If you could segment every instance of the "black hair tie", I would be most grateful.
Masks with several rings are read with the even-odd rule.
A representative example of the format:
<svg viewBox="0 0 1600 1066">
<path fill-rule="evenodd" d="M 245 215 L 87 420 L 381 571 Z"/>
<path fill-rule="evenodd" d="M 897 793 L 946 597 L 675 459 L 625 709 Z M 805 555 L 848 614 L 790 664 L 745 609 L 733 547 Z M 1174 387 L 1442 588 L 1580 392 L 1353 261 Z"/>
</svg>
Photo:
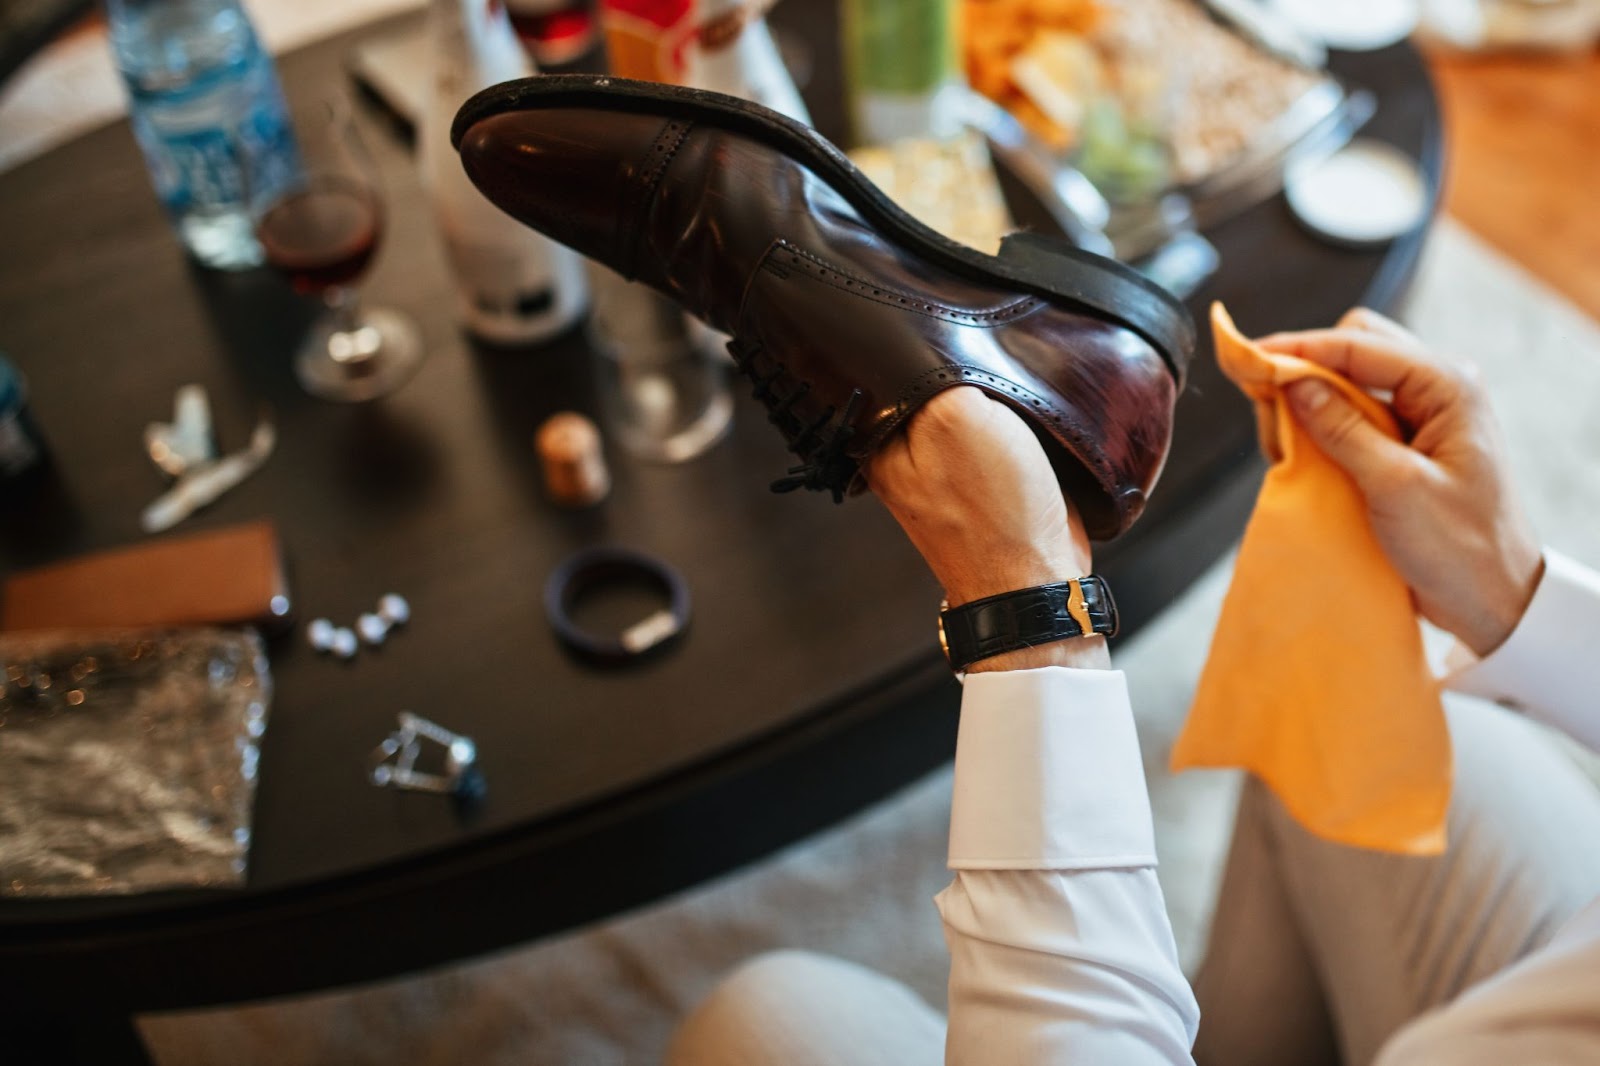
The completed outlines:
<svg viewBox="0 0 1600 1066">
<path fill-rule="evenodd" d="M 656 652 L 670 644 L 686 629 L 690 615 L 689 589 L 682 575 L 659 559 L 644 553 L 622 548 L 600 547 L 581 550 L 561 562 L 547 580 L 544 595 L 546 612 L 555 631 L 564 644 L 579 657 L 601 665 L 620 665 Z M 642 584 L 662 591 L 669 605 L 634 624 L 616 636 L 598 636 L 579 627 L 572 619 L 572 608 L 584 594 L 603 584 Z"/>
</svg>

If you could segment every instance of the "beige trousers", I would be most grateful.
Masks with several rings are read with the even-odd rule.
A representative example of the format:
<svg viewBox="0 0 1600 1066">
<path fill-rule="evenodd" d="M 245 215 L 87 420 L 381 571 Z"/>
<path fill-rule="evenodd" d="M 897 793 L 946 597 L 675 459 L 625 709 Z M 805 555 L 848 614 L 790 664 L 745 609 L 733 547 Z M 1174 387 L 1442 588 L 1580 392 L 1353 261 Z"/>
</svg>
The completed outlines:
<svg viewBox="0 0 1600 1066">
<path fill-rule="evenodd" d="M 1380 1056 L 1382 1066 L 1532 1062 L 1559 1064 L 1600 1063 L 1600 903 L 1579 914 L 1600 896 L 1600 793 L 1563 752 L 1529 723 L 1498 709 L 1475 704 L 1451 709 L 1457 775 L 1447 854 L 1434 858 L 1401 857 L 1337 846 L 1306 834 L 1254 781 L 1244 791 L 1208 954 L 1194 985 L 1203 1016 L 1195 1056 L 1200 1066 L 1365 1066 Z M 933 1066 L 943 1061 L 943 1019 L 902 984 L 856 965 L 807 953 L 786 952 L 759 957 L 731 975 L 683 1023 L 666 1057 L 669 1066 Z"/>
</svg>

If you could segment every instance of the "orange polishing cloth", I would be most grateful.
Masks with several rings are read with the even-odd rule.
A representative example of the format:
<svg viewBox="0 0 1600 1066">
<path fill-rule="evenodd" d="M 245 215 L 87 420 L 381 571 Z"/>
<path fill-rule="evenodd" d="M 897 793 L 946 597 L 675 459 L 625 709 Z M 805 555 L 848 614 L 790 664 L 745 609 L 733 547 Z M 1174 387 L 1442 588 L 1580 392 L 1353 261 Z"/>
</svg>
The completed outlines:
<svg viewBox="0 0 1600 1066">
<path fill-rule="evenodd" d="M 1266 352 L 1242 336 L 1220 304 L 1212 307 L 1212 322 L 1219 364 L 1254 402 L 1262 445 L 1272 462 L 1239 550 L 1235 571 L 1191 713 L 1171 756 L 1174 770 L 1200 766 L 1245 768 L 1267 784 L 1297 820 L 1317 835 L 1349 845 L 1410 854 L 1436 854 L 1443 850 L 1451 781 L 1451 752 L 1437 684 L 1426 661 L 1414 608 L 1405 584 L 1388 563 L 1369 525 L 1362 495 L 1352 480 L 1319 450 L 1295 420 L 1281 391 L 1284 384 L 1314 376 L 1332 385 L 1388 435 L 1401 438 L 1394 418 L 1385 406 L 1341 377 L 1301 359 Z"/>
</svg>

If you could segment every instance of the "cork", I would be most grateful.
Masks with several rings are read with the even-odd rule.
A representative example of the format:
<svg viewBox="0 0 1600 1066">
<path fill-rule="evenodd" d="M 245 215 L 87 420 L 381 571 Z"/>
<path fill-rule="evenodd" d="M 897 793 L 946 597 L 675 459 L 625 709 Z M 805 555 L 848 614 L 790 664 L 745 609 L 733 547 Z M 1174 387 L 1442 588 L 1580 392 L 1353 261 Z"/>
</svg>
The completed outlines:
<svg viewBox="0 0 1600 1066">
<path fill-rule="evenodd" d="M 592 506 L 603 499 L 610 490 L 610 476 L 603 457 L 599 431 L 591 420 L 578 413 L 567 411 L 552 415 L 538 430 L 535 437 L 535 447 L 542 464 L 546 489 L 552 501 L 561 506 L 576 508 Z"/>
</svg>

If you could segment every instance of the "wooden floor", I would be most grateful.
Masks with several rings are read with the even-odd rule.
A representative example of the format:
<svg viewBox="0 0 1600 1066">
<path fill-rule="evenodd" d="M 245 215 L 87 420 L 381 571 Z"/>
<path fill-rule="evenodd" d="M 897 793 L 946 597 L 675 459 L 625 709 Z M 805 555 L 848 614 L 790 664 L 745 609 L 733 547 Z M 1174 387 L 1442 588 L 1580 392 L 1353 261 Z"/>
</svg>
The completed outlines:
<svg viewBox="0 0 1600 1066">
<path fill-rule="evenodd" d="M 1464 56 L 1432 53 L 1429 57 L 1444 109 L 1450 162 L 1446 180 L 1445 209 L 1479 235 L 1600 320 L 1600 50 L 1574 56 Z"/>
</svg>

